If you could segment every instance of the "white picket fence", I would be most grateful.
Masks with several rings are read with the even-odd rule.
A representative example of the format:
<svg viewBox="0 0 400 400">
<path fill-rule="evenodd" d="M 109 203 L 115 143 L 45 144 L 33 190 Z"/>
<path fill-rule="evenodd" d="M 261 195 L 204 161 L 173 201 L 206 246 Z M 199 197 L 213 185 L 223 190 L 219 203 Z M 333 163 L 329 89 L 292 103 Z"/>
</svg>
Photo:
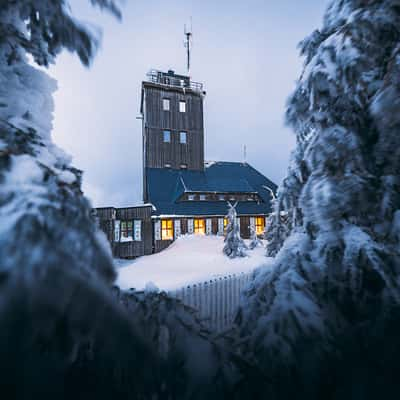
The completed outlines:
<svg viewBox="0 0 400 400">
<path fill-rule="evenodd" d="M 197 310 L 201 319 L 203 319 L 208 328 L 214 331 L 219 332 L 229 327 L 233 321 L 235 313 L 239 304 L 240 295 L 244 287 L 252 280 L 253 272 L 235 275 L 234 274 L 191 285 L 168 293 L 172 296 L 179 299 L 185 304 Z"/>
</svg>

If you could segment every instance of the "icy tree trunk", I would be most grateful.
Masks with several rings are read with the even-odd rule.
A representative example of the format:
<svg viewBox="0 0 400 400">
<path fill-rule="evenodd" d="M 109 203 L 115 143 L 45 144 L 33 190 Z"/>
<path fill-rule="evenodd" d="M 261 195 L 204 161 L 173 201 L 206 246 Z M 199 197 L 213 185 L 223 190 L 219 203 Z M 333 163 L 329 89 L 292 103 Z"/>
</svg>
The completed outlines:
<svg viewBox="0 0 400 400">
<path fill-rule="evenodd" d="M 400 11 L 397 1 L 375 1 L 337 0 L 332 2 L 325 16 L 322 30 L 315 32 L 301 44 L 301 50 L 306 59 L 304 70 L 288 103 L 287 120 L 297 133 L 297 146 L 289 173 L 279 193 L 277 211 L 289 212 L 292 223 L 291 232 L 277 255 L 274 269 L 261 272 L 246 294 L 237 319 L 245 351 L 251 351 L 264 371 L 276 383 L 265 390 L 271 397 L 322 398 L 374 398 L 380 393 L 399 389 L 397 382 L 390 376 L 400 354 L 397 337 L 400 333 L 399 320 L 399 290 L 400 250 L 399 235 L 400 195 L 400 51 Z"/>
</svg>

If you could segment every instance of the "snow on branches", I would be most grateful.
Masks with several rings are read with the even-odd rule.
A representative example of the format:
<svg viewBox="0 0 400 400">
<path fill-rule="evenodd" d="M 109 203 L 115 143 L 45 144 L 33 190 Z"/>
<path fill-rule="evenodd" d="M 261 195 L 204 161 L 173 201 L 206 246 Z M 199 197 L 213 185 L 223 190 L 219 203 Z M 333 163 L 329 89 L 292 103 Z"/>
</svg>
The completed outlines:
<svg viewBox="0 0 400 400">
<path fill-rule="evenodd" d="M 237 202 L 234 205 L 228 202 L 229 209 L 227 217 L 228 223 L 226 229 L 225 244 L 223 250 L 224 254 L 231 258 L 242 257 L 246 257 L 247 255 L 246 251 L 247 247 L 240 235 L 240 227 L 238 221 L 236 209 Z"/>
</svg>

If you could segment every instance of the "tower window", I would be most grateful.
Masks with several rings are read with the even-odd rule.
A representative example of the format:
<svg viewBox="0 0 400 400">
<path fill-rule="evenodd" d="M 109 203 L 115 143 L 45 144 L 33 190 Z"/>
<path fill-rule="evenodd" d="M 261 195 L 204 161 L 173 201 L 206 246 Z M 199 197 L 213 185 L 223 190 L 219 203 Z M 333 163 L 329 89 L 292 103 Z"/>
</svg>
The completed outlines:
<svg viewBox="0 0 400 400">
<path fill-rule="evenodd" d="M 170 143 L 171 141 L 171 132 L 166 130 L 163 133 L 163 139 L 164 143 Z"/>
<path fill-rule="evenodd" d="M 164 98 L 163 101 L 163 110 L 165 111 L 169 111 L 170 109 L 170 99 L 168 98 Z"/>
<path fill-rule="evenodd" d="M 181 113 L 185 113 L 186 111 L 186 102 L 184 101 L 179 101 L 179 110 Z"/>
<path fill-rule="evenodd" d="M 183 131 L 181 132 L 180 133 L 180 143 L 182 144 L 186 144 L 187 142 L 187 133 Z"/>
</svg>

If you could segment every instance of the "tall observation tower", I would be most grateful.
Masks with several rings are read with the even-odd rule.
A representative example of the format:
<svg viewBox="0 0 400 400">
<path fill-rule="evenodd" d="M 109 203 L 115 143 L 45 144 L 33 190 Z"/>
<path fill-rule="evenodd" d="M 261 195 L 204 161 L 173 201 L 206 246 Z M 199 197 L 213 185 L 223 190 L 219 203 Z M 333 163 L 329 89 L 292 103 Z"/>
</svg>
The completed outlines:
<svg viewBox="0 0 400 400">
<path fill-rule="evenodd" d="M 187 75 L 180 75 L 171 70 L 166 72 L 155 70 L 149 71 L 146 80 L 142 82 L 141 106 L 141 112 L 143 119 L 142 131 L 143 143 L 143 201 L 148 202 L 147 173 L 149 169 L 156 168 L 180 170 L 204 171 L 204 134 L 203 111 L 203 101 L 205 94 L 202 84 L 192 81 L 189 75 L 192 32 L 185 27 L 185 42 L 187 62 Z"/>
</svg>

